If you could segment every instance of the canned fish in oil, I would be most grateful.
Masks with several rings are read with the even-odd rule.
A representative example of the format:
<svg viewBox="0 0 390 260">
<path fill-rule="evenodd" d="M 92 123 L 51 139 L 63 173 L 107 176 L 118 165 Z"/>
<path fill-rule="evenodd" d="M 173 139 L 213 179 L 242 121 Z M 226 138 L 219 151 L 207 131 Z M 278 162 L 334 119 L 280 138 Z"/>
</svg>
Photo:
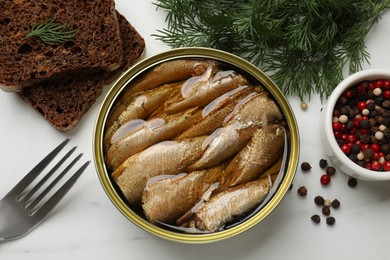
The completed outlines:
<svg viewBox="0 0 390 260">
<path fill-rule="evenodd" d="M 262 221 L 282 200 L 293 180 L 297 166 L 299 151 L 298 129 L 294 114 L 286 98 L 268 76 L 252 64 L 234 55 L 219 50 L 204 48 L 181 48 L 164 52 L 139 62 L 123 74 L 112 87 L 103 102 L 95 124 L 93 149 L 96 169 L 103 188 L 113 203 L 124 216 L 141 228 L 157 236 L 174 241 L 188 243 L 207 243 L 229 238 L 245 231 Z"/>
</svg>

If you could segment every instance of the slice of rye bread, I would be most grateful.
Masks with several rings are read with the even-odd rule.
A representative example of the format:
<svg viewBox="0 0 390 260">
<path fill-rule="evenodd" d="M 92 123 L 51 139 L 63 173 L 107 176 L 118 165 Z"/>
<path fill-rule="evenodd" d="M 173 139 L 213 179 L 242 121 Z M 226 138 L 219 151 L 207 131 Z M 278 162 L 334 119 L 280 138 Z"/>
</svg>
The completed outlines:
<svg viewBox="0 0 390 260">
<path fill-rule="evenodd" d="M 114 0 L 96 0 L 92 1 L 82 0 L 69 0 L 65 1 L 49 0 L 0 0 L 0 89 L 11 92 L 16 92 L 39 81 L 61 77 L 74 72 L 104 70 L 111 71 L 117 69 L 120 65 L 123 52 L 121 38 L 116 13 Z M 67 25 L 72 29 L 79 31 L 73 40 L 62 44 L 52 45 L 45 43 L 38 37 L 25 38 L 35 25 L 52 19 L 63 25 Z"/>
<path fill-rule="evenodd" d="M 127 69 L 139 59 L 143 53 L 145 48 L 145 44 L 144 40 L 141 36 L 122 15 L 118 14 L 118 19 L 123 41 L 124 57 L 122 65 L 117 70 L 110 72 L 104 72 L 86 76 L 80 75 L 77 77 L 67 77 L 53 81 L 44 83 L 39 83 L 25 89 L 17 94 L 36 110 L 41 113 L 46 120 L 57 129 L 61 131 L 66 131 L 73 128 L 101 94 L 104 86 L 110 83 L 118 77 L 123 71 Z"/>
</svg>

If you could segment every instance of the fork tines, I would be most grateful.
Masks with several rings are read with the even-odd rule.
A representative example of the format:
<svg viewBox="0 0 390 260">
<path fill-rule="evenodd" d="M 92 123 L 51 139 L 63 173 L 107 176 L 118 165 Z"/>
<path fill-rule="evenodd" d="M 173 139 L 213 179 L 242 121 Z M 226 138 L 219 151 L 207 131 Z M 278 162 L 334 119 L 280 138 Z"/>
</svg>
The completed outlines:
<svg viewBox="0 0 390 260">
<path fill-rule="evenodd" d="M 75 146 L 68 151 L 37 183 L 32 185 L 33 182 L 54 159 L 69 142 L 71 138 L 67 138 L 43 159 L 4 197 L 7 198 L 14 198 L 28 211 L 29 216 L 35 216 L 38 218 L 42 218 L 49 213 L 49 212 L 61 199 L 73 185 L 88 165 L 89 165 L 90 161 L 88 161 L 81 166 L 50 198 L 45 201 L 43 205 L 38 207 L 38 205 L 55 186 L 71 169 L 81 157 L 82 153 L 76 156 L 56 177 L 51 183 L 44 187 L 44 185 L 53 175 L 71 156 L 77 148 L 77 146 Z M 40 189 L 44 190 L 39 193 Z"/>
</svg>

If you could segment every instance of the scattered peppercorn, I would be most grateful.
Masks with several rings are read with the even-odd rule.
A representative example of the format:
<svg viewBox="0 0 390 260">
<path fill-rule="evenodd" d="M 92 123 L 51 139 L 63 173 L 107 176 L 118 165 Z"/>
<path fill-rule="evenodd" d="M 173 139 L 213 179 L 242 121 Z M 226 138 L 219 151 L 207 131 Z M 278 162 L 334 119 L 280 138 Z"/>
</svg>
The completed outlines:
<svg viewBox="0 0 390 260">
<path fill-rule="evenodd" d="M 321 219 L 319 215 L 316 214 L 311 217 L 311 218 L 313 222 L 317 224 L 320 223 Z"/>
<path fill-rule="evenodd" d="M 319 162 L 319 166 L 324 169 L 325 168 L 326 168 L 328 164 L 327 165 L 327 160 L 323 159 L 322 158 Z"/>
<path fill-rule="evenodd" d="M 323 215 L 328 216 L 330 215 L 330 207 L 328 206 L 324 206 L 323 205 L 322 210 Z"/>
<path fill-rule="evenodd" d="M 320 179 L 321 184 L 326 185 L 328 185 L 330 183 L 331 179 L 331 177 L 329 175 L 325 174 L 323 174 Z"/>
<path fill-rule="evenodd" d="M 306 196 L 307 194 L 307 188 L 305 186 L 301 186 L 298 190 L 298 194 L 301 196 Z"/>
<path fill-rule="evenodd" d="M 317 195 L 314 199 L 315 204 L 319 206 L 323 206 L 324 204 L 324 199 L 323 197 L 318 195 L 318 197 Z"/>
<path fill-rule="evenodd" d="M 301 167 L 302 171 L 307 172 L 308 171 L 312 168 L 311 165 L 307 162 L 303 162 L 301 165 Z"/>
<path fill-rule="evenodd" d="M 340 201 L 336 199 L 334 199 L 331 204 L 332 207 L 336 209 L 340 207 Z"/>
<path fill-rule="evenodd" d="M 330 166 L 329 165 L 326 169 L 326 174 L 330 176 L 332 176 L 336 173 L 336 169 L 334 167 Z"/>
<path fill-rule="evenodd" d="M 292 190 L 293 186 L 293 183 L 291 183 L 289 187 L 288 191 Z"/>
<path fill-rule="evenodd" d="M 305 111 L 306 109 L 307 111 L 308 105 L 306 102 L 302 101 L 300 105 L 301 109 Z"/>
<path fill-rule="evenodd" d="M 352 188 L 355 188 L 357 185 L 357 180 L 354 178 L 350 178 L 348 181 L 348 186 Z"/>
<path fill-rule="evenodd" d="M 326 223 L 329 225 L 334 225 L 336 221 L 334 217 L 327 217 L 326 219 Z"/>
</svg>

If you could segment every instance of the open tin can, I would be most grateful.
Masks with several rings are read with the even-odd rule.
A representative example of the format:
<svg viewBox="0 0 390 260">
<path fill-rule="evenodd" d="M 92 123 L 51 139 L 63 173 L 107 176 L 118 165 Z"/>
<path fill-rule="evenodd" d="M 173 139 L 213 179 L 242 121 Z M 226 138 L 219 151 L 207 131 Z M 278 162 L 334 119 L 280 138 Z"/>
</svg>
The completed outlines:
<svg viewBox="0 0 390 260">
<path fill-rule="evenodd" d="M 124 216 L 141 228 L 157 236 L 173 241 L 189 243 L 205 243 L 223 240 L 244 232 L 260 222 L 273 211 L 283 198 L 288 190 L 294 178 L 298 161 L 299 151 L 299 140 L 298 129 L 294 114 L 286 98 L 270 78 L 259 69 L 250 63 L 239 57 L 219 50 L 204 48 L 180 48 L 161 53 L 139 62 L 123 74 L 116 82 L 105 98 L 98 114 L 95 126 L 93 143 L 95 166 L 101 183 L 106 193 L 112 202 Z M 277 173 L 268 178 L 272 184 L 267 193 L 257 204 L 238 216 L 234 213 L 234 219 L 223 224 L 223 228 L 218 228 L 217 230 L 196 232 L 197 228 L 189 227 L 179 227 L 171 223 L 167 224 L 159 221 L 152 221 L 144 214 L 142 201 L 137 205 L 131 204 L 114 176 L 117 170 L 107 163 L 107 146 L 105 139 L 109 129 L 115 121 L 111 118 L 114 110 L 118 107 L 118 103 L 123 103 L 123 97 L 134 91 L 134 82 L 138 82 L 148 78 L 148 73 L 163 65 L 180 60 L 187 61 L 196 60 L 200 61 L 205 60 L 222 65 L 224 69 L 223 75 L 241 74 L 252 84 L 259 87 L 261 91 L 255 88 L 255 92 L 264 92 L 279 109 L 285 131 L 283 137 L 282 151 L 279 157 L 280 164 Z M 200 75 L 191 77 L 193 85 L 202 84 L 202 78 L 207 71 Z M 228 165 L 236 155 L 229 155 L 229 158 L 220 164 Z M 206 199 L 202 196 L 204 201 L 210 200 L 214 191 L 208 190 L 210 196 Z M 176 137 L 171 136 L 162 141 L 174 141 Z M 182 85 L 179 99 L 183 99 L 184 91 Z M 141 154 L 149 148 L 136 152 L 136 155 Z M 185 167 L 178 172 L 185 172 L 189 167 Z M 145 192 L 145 187 L 137 187 Z M 257 108 L 253 107 L 252 112 L 256 112 Z M 194 214 L 195 210 L 191 208 L 190 212 Z M 203 143 L 202 149 L 208 146 Z M 131 95 L 140 96 L 139 94 L 133 93 Z M 162 139 L 155 142 L 160 144 Z M 205 104 L 202 108 L 204 114 Z M 252 96 L 258 94 L 252 92 Z M 133 129 L 139 129 L 139 125 Z M 276 146 L 276 142 L 270 146 Z M 149 129 L 153 133 L 153 128 Z"/>
</svg>

